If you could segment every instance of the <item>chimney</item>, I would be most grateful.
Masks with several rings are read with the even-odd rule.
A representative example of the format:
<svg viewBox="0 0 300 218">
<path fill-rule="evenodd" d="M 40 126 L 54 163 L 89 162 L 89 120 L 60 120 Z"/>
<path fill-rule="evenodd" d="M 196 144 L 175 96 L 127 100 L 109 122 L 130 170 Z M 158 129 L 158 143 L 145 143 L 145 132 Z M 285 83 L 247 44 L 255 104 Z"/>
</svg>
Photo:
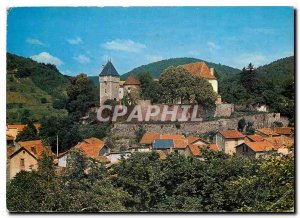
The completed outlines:
<svg viewBox="0 0 300 218">
<path fill-rule="evenodd" d="M 210 73 L 213 77 L 214 75 L 214 68 L 210 68 Z"/>
</svg>

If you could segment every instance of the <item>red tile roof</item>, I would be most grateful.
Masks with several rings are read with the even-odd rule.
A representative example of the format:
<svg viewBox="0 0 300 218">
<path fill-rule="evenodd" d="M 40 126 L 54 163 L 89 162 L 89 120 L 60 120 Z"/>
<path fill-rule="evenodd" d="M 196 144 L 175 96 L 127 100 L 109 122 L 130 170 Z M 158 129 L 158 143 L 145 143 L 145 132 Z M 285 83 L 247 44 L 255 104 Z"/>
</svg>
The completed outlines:
<svg viewBox="0 0 300 218">
<path fill-rule="evenodd" d="M 280 135 L 289 135 L 293 133 L 294 131 L 294 129 L 290 127 L 274 127 L 274 132 L 275 132 Z"/>
<path fill-rule="evenodd" d="M 215 144 L 210 144 L 209 147 L 210 149 L 217 152 L 220 151 L 217 145 Z"/>
<path fill-rule="evenodd" d="M 275 149 L 273 145 L 269 142 L 265 141 L 262 141 L 258 142 L 245 142 L 246 145 L 250 147 L 253 151 L 257 152 L 261 152 L 273 150 Z"/>
<path fill-rule="evenodd" d="M 257 142 L 265 140 L 264 139 L 262 136 L 254 134 L 255 135 L 246 135 L 246 139 L 247 137 L 251 143 L 251 140 L 253 142 Z"/>
<path fill-rule="evenodd" d="M 176 148 L 183 149 L 187 147 L 188 143 L 188 140 L 186 139 L 174 139 L 176 140 L 173 139 L 175 149 Z"/>
<path fill-rule="evenodd" d="M 280 148 L 281 147 L 285 147 L 289 148 L 294 145 L 294 139 L 288 138 L 290 137 L 282 136 L 278 136 L 276 137 L 269 137 L 265 138 L 265 141 L 267 141 L 271 143 L 274 147 L 276 149 Z"/>
<path fill-rule="evenodd" d="M 189 144 L 195 143 L 199 141 L 200 141 L 206 144 L 209 144 L 209 142 L 201 138 L 196 136 L 191 135 L 187 137 L 188 143 Z"/>
<path fill-rule="evenodd" d="M 148 145 L 152 144 L 155 139 L 159 139 L 160 138 L 160 134 L 158 133 L 145 133 L 139 143 L 142 144 L 144 144 Z"/>
<path fill-rule="evenodd" d="M 182 135 L 176 134 L 162 134 L 161 136 L 160 134 L 160 139 L 168 139 L 177 140 L 184 139 L 186 138 Z"/>
<path fill-rule="evenodd" d="M 135 77 L 134 76 L 130 74 L 127 78 L 124 84 L 122 85 L 141 85 L 140 81 Z"/>
<path fill-rule="evenodd" d="M 24 128 L 28 125 L 22 124 L 11 124 L 7 125 L 7 128 L 10 129 L 16 129 L 20 132 L 24 130 Z M 41 124 L 37 123 L 34 124 L 34 125 L 36 129 L 39 129 L 41 126 Z"/>
<path fill-rule="evenodd" d="M 189 144 L 191 144 L 196 141 L 200 139 L 200 138 L 196 136 L 191 135 L 187 137 L 188 143 Z"/>
<path fill-rule="evenodd" d="M 49 148 L 45 146 L 44 145 L 41 140 L 33 140 L 31 141 L 19 141 L 18 144 L 22 147 L 24 148 L 38 159 L 42 158 L 43 154 L 42 156 L 43 152 L 44 152 L 49 155 L 52 156 L 54 155 L 50 148 Z"/>
<path fill-rule="evenodd" d="M 271 129 L 269 128 L 262 128 L 260 129 L 256 129 L 256 132 L 259 133 L 264 134 L 262 135 L 273 136 L 278 136 L 278 134 Z"/>
<path fill-rule="evenodd" d="M 141 144 L 151 145 L 152 144 L 154 140 L 159 139 L 164 139 L 179 140 L 183 140 L 186 138 L 182 135 L 176 134 L 168 134 L 152 133 L 145 133 L 140 141 L 140 145 Z M 178 141 L 179 144 L 184 143 L 179 141 Z"/>
<path fill-rule="evenodd" d="M 218 132 L 225 138 L 228 139 L 243 138 L 245 137 L 242 133 L 236 130 L 223 130 Z"/>
<path fill-rule="evenodd" d="M 92 137 L 88 139 L 84 139 L 84 141 L 90 144 L 97 144 L 97 143 L 101 144 L 105 144 L 105 142 L 97 138 L 93 137 Z"/>
<path fill-rule="evenodd" d="M 23 129 L 27 126 L 23 124 L 12 124 L 7 126 L 9 130 L 10 129 L 17 129 L 19 131 L 23 131 Z"/>
<path fill-rule="evenodd" d="M 207 148 L 209 150 L 215 151 L 215 152 L 219 151 L 219 149 L 216 144 L 203 145 L 203 144 L 201 145 L 195 144 L 192 144 L 188 145 L 188 146 L 193 156 L 200 156 L 202 155 L 201 148 Z"/>
<path fill-rule="evenodd" d="M 188 64 L 180 65 L 185 69 L 191 74 L 195 76 L 201 77 L 209 79 L 216 79 L 216 77 L 210 73 L 210 69 L 209 68 L 205 62 L 201 61 L 201 62 L 192 63 Z"/>
<path fill-rule="evenodd" d="M 102 140 L 95 138 L 90 138 L 88 139 L 83 139 L 85 140 L 74 147 L 77 149 L 82 150 L 85 154 L 86 156 L 90 157 L 95 158 L 99 157 L 99 153 L 101 149 L 105 146 L 105 144 Z"/>
</svg>

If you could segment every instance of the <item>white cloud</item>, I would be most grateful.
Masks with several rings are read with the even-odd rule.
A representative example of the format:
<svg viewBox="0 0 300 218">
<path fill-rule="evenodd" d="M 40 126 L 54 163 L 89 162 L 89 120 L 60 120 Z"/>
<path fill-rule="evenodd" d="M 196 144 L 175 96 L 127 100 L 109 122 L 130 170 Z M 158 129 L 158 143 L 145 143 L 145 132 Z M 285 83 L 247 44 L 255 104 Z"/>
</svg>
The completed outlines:
<svg viewBox="0 0 300 218">
<path fill-rule="evenodd" d="M 147 56 L 147 60 L 152 61 L 150 62 L 155 62 L 160 61 L 164 59 L 162 56 L 154 55 L 149 55 L 151 56 Z"/>
<path fill-rule="evenodd" d="M 146 47 L 144 44 L 132 41 L 133 40 L 123 40 L 118 39 L 107 42 L 103 44 L 102 45 L 103 48 L 109 50 L 113 50 L 129 52 L 139 52 Z"/>
<path fill-rule="evenodd" d="M 207 43 L 208 49 L 210 52 L 214 52 L 216 50 L 220 49 L 220 46 L 216 45 L 214 42 L 210 41 L 208 42 Z"/>
<path fill-rule="evenodd" d="M 44 43 L 38 39 L 34 38 L 27 38 L 26 41 L 28 44 L 39 45 L 44 45 Z"/>
<path fill-rule="evenodd" d="M 62 65 L 63 63 L 59 58 L 55 57 L 50 54 L 46 52 L 41 52 L 40 54 L 34 55 L 30 57 L 31 59 L 41 63 L 46 63 L 46 64 L 48 63 L 53 64 L 57 66 Z"/>
<path fill-rule="evenodd" d="M 90 58 L 84 55 L 81 54 L 72 58 L 82 64 L 86 64 L 90 62 Z"/>
<path fill-rule="evenodd" d="M 79 37 L 78 37 L 71 39 L 67 39 L 67 42 L 72 45 L 76 45 L 84 43 L 83 42 L 83 40 Z"/>
</svg>

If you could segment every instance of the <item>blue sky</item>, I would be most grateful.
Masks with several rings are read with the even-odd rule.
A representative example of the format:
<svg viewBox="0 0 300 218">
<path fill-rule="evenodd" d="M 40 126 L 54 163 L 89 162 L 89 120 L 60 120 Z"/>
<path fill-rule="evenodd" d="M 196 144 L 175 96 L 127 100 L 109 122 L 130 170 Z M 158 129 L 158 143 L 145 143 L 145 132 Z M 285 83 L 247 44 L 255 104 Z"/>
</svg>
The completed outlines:
<svg viewBox="0 0 300 218">
<path fill-rule="evenodd" d="M 277 59 L 293 55 L 294 51 L 294 12 L 292 7 L 103 7 L 77 7 L 70 8 L 60 7 L 28 8 L 13 8 L 8 11 L 7 44 L 8 52 L 27 57 L 42 62 L 54 63 L 63 74 L 74 75 L 82 72 L 91 75 L 99 75 L 102 66 L 110 57 L 119 74 L 123 74 L 138 66 L 160 60 L 177 57 L 194 57 L 239 68 L 240 69 L 251 61 L 255 66 L 266 64 Z"/>
</svg>

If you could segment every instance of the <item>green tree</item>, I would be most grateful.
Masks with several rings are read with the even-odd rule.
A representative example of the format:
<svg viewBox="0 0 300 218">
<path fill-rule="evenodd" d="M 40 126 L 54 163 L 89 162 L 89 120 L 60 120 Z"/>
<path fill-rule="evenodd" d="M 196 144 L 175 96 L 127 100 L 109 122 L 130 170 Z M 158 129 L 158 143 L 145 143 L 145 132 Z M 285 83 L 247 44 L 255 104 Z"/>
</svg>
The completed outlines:
<svg viewBox="0 0 300 218">
<path fill-rule="evenodd" d="M 73 123 L 71 119 L 67 117 L 51 117 L 44 119 L 41 123 L 41 127 L 39 131 L 39 135 L 44 143 L 49 146 L 51 146 L 53 152 L 56 152 L 57 148 L 57 135 L 58 137 L 59 151 L 63 151 L 75 145 L 83 139 L 80 135 L 78 125 Z"/>
<path fill-rule="evenodd" d="M 37 130 L 34 125 L 33 121 L 29 121 L 23 131 L 18 134 L 16 138 L 16 141 L 24 141 L 35 140 L 39 139 L 37 132 Z"/>
<path fill-rule="evenodd" d="M 96 123 L 94 124 L 88 124 L 80 125 L 79 128 L 79 133 L 81 137 L 81 138 L 85 139 L 89 138 L 94 137 L 101 139 L 105 138 L 110 130 L 112 126 L 108 123 Z"/>
<path fill-rule="evenodd" d="M 249 121 L 247 124 L 246 129 L 246 134 L 249 134 L 250 135 L 255 133 L 255 128 L 253 127 L 254 123 Z"/>
<path fill-rule="evenodd" d="M 143 136 L 146 132 L 146 131 L 142 125 L 138 125 L 138 127 L 135 132 L 135 142 L 138 143 L 139 143 Z"/>
<path fill-rule="evenodd" d="M 243 132 L 246 125 L 246 122 L 244 118 L 243 118 L 239 120 L 238 123 L 238 131 Z"/>
<path fill-rule="evenodd" d="M 164 71 L 161 75 L 159 79 L 162 90 L 162 99 L 167 103 L 175 103 L 179 100 L 182 102 L 189 102 L 193 100 L 200 104 L 205 105 L 211 105 L 215 103 L 217 96 L 212 87 L 206 80 L 199 77 L 193 76 L 187 72 L 184 68 L 180 67 L 170 67 Z"/>
<path fill-rule="evenodd" d="M 97 96 L 96 94 L 97 90 L 92 81 L 88 79 L 88 78 L 85 74 L 81 74 L 79 75 L 70 79 L 70 84 L 67 88 L 67 92 L 68 98 L 67 102 L 66 107 L 69 113 L 69 115 L 74 121 L 79 122 L 80 118 L 86 115 L 91 107 L 93 107 L 97 105 Z"/>
<path fill-rule="evenodd" d="M 151 100 L 154 104 L 155 103 L 159 102 L 161 94 L 161 88 L 158 82 L 154 81 L 154 79 L 150 73 L 148 72 L 140 72 L 137 76 L 141 84 L 141 91 L 140 95 L 141 99 L 147 100 Z"/>
</svg>

